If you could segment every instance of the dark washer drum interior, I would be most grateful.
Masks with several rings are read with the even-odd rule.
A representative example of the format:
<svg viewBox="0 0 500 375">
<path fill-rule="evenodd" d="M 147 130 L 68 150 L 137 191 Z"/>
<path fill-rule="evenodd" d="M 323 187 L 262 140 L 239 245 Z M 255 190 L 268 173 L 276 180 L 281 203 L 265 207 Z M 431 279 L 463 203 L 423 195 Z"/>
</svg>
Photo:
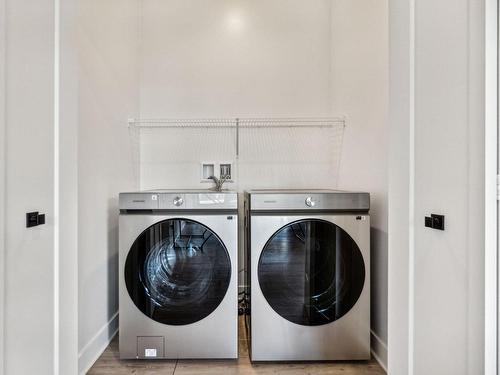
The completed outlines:
<svg viewBox="0 0 500 375">
<path fill-rule="evenodd" d="M 170 325 L 187 325 L 198 321 L 210 315 L 221 303 L 228 289 L 231 276 L 231 262 L 226 248 L 218 236 L 204 225 L 193 220 L 179 219 L 170 219 L 156 223 L 145 230 L 134 242 L 127 257 L 125 267 L 125 281 L 129 295 L 140 311 L 155 321 Z"/>
<path fill-rule="evenodd" d="M 355 304 L 362 292 L 365 279 L 365 267 L 361 251 L 353 239 L 340 227 L 330 222 L 316 219 L 308 219 L 294 222 L 279 229 L 266 244 L 261 254 L 258 266 L 258 280 L 263 294 L 270 306 L 282 317 L 293 323 L 306 326 L 316 326 L 331 323 L 345 315 Z"/>
</svg>

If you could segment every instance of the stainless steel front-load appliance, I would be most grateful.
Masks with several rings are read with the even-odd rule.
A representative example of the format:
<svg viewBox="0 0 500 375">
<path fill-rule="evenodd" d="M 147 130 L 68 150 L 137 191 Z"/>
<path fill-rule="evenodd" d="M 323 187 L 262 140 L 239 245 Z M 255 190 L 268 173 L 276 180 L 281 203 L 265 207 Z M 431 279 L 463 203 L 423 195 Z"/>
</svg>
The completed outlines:
<svg viewBox="0 0 500 375">
<path fill-rule="evenodd" d="M 237 358 L 238 351 L 237 320 L 237 194 L 232 192 L 185 191 L 149 191 L 144 192 L 120 194 L 119 249 L 119 305 L 120 311 L 119 328 L 120 357 L 124 359 L 230 358 Z"/>
<path fill-rule="evenodd" d="M 250 313 L 248 321 L 251 360 L 256 361 L 302 360 L 365 360 L 370 358 L 370 241 L 369 194 L 337 191 L 278 191 L 262 190 L 245 193 L 245 216 L 247 256 L 247 286 L 251 288 L 247 293 L 250 297 Z"/>
</svg>

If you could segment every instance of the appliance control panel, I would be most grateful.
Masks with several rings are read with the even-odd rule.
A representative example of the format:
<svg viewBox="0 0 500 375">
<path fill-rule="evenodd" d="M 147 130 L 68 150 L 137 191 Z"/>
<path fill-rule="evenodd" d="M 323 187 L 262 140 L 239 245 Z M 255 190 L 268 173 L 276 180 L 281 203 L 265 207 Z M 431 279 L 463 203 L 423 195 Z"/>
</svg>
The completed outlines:
<svg viewBox="0 0 500 375">
<path fill-rule="evenodd" d="M 186 198 L 184 194 L 161 194 L 160 193 L 159 198 L 160 196 L 159 209 L 182 209 L 186 207 Z"/>
<path fill-rule="evenodd" d="M 154 193 L 122 193 L 119 197 L 119 205 L 120 209 L 129 210 L 153 210 L 159 208 L 159 195 Z"/>
<path fill-rule="evenodd" d="M 280 192 L 266 191 L 249 192 L 250 198 L 250 207 L 251 211 L 272 211 L 297 210 L 348 211 L 368 211 L 370 207 L 370 194 L 361 192 L 345 192 L 339 191 L 317 192 L 298 192 L 294 191 Z"/>
<path fill-rule="evenodd" d="M 121 210 L 201 210 L 224 209 L 237 209 L 238 202 L 237 193 L 229 192 L 221 192 L 202 191 L 198 192 L 149 192 L 127 193 L 120 193 L 119 206 Z"/>
</svg>

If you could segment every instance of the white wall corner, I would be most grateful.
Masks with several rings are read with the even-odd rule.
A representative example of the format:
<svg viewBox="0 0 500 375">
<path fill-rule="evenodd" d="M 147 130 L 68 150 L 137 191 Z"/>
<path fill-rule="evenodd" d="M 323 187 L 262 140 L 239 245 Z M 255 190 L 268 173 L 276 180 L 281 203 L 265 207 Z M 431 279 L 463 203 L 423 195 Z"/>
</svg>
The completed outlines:
<svg viewBox="0 0 500 375">
<path fill-rule="evenodd" d="M 82 375 L 86 374 L 108 346 L 114 337 L 118 333 L 119 321 L 119 314 L 117 311 L 112 317 L 95 335 L 83 348 L 79 353 L 78 368 L 78 372 Z"/>
<path fill-rule="evenodd" d="M 376 333 L 371 330 L 371 352 L 373 357 L 379 364 L 384 370 L 387 374 L 387 343 L 382 340 Z"/>
</svg>

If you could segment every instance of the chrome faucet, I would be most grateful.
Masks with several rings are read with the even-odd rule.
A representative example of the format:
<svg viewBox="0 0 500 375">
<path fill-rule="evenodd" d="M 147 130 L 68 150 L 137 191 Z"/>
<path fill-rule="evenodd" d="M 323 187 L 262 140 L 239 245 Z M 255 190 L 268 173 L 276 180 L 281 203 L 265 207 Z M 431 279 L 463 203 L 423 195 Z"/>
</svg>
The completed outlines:
<svg viewBox="0 0 500 375">
<path fill-rule="evenodd" d="M 223 184 L 230 179 L 229 176 L 224 175 L 219 178 L 218 178 L 214 176 L 210 176 L 209 179 L 211 179 L 214 181 L 215 185 L 215 187 L 212 187 L 211 190 L 215 190 L 216 191 L 221 192 L 223 188 Z"/>
</svg>

